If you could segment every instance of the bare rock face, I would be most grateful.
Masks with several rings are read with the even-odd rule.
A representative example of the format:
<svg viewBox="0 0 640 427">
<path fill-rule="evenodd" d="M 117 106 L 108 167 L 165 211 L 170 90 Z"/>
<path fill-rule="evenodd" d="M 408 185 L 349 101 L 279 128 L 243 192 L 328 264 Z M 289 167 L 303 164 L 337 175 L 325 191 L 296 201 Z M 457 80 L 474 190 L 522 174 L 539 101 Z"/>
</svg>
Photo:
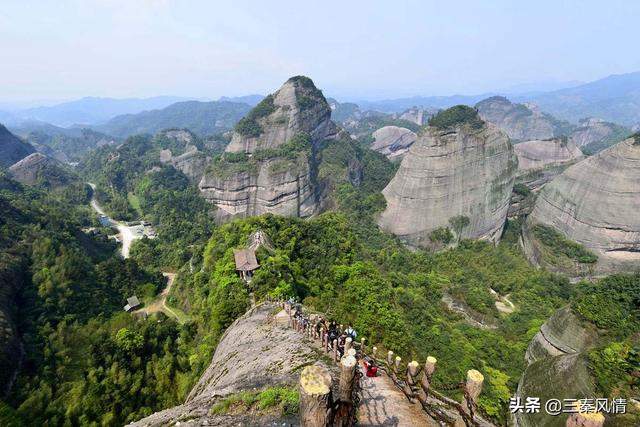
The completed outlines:
<svg viewBox="0 0 640 427">
<path fill-rule="evenodd" d="M 13 165 L 9 169 L 9 173 L 11 177 L 22 184 L 31 185 L 41 184 L 49 188 L 53 188 L 61 186 L 72 180 L 71 176 L 62 166 L 59 162 L 36 151 Z"/>
<path fill-rule="evenodd" d="M 308 217 L 318 212 L 322 205 L 320 185 L 317 180 L 318 153 L 324 140 L 337 138 L 339 133 L 336 125 L 330 120 L 331 110 L 321 91 L 317 89 L 308 77 L 298 76 L 290 79 L 275 93 L 268 96 L 238 123 L 226 151 L 220 160 L 210 166 L 200 181 L 199 187 L 203 197 L 217 206 L 217 219 L 221 222 L 238 216 L 243 217 L 271 213 L 287 216 Z"/>
<path fill-rule="evenodd" d="M 628 128 L 596 118 L 588 118 L 580 121 L 577 128 L 570 134 L 570 139 L 575 145 L 588 151 L 591 153 L 595 153 L 616 143 L 628 136 L 631 132 Z"/>
<path fill-rule="evenodd" d="M 377 222 L 383 229 L 399 236 L 409 245 L 431 247 L 430 236 L 433 231 L 442 227 L 450 227 L 450 221 L 456 217 L 467 217 L 469 223 L 459 231 L 461 237 L 485 239 L 496 242 L 501 235 L 508 209 L 517 166 L 517 159 L 507 136 L 496 127 L 481 120 L 473 108 L 458 106 L 440 113 L 431 120 L 432 126 L 426 128 L 409 150 L 395 176 L 383 191 L 388 206 Z"/>
<path fill-rule="evenodd" d="M 543 140 L 535 140 L 519 143 L 514 145 L 514 150 L 518 158 L 518 175 L 546 168 L 552 166 L 558 166 L 573 163 L 584 158 L 583 154 L 577 146 L 569 139 L 565 137 Z"/>
<path fill-rule="evenodd" d="M 259 390 L 274 386 L 293 385 L 297 383 L 300 369 L 305 366 L 316 363 L 328 369 L 332 368 L 318 361 L 319 351 L 287 325 L 288 317 L 275 316 L 278 311 L 275 304 L 262 304 L 255 307 L 234 322 L 226 331 L 216 349 L 212 362 L 190 393 L 185 404 L 156 413 L 133 424 L 135 426 L 157 426 L 172 425 L 179 421 L 185 425 L 269 425 L 274 422 L 289 425 L 297 420 L 285 420 L 272 416 L 231 416 L 209 415 L 209 409 L 219 398 L 243 391 Z"/>
<path fill-rule="evenodd" d="M 30 154 L 36 151 L 31 145 L 22 141 L 5 128 L 4 126 L 0 125 L 0 167 L 8 167 L 24 158 Z"/>
<path fill-rule="evenodd" d="M 594 274 L 604 274 L 637 269 L 640 265 L 640 183 L 640 136 L 636 135 L 609 148 L 570 167 L 541 190 L 532 213 L 528 219 L 529 231 L 536 223 L 553 227 L 569 239 L 583 245 L 595 253 L 599 259 L 594 268 Z M 525 232 L 525 240 L 532 240 L 535 236 L 530 232 Z"/>
<path fill-rule="evenodd" d="M 412 144 L 416 141 L 417 137 L 415 133 L 408 129 L 396 126 L 386 126 L 379 129 L 372 134 L 374 141 L 370 148 L 381 153 L 393 160 L 402 158 L 408 151 Z"/>
<path fill-rule="evenodd" d="M 414 107 L 403 112 L 399 117 L 400 119 L 409 121 L 414 123 L 420 126 L 426 125 L 430 117 L 431 117 L 438 113 L 438 109 L 432 108 L 425 109 L 425 108 Z"/>
<path fill-rule="evenodd" d="M 482 119 L 494 124 L 506 132 L 512 140 L 522 141 L 548 139 L 563 135 L 567 131 L 568 123 L 560 122 L 551 116 L 542 112 L 530 105 L 511 103 L 506 97 L 496 96 L 484 100 L 475 105 Z"/>
</svg>

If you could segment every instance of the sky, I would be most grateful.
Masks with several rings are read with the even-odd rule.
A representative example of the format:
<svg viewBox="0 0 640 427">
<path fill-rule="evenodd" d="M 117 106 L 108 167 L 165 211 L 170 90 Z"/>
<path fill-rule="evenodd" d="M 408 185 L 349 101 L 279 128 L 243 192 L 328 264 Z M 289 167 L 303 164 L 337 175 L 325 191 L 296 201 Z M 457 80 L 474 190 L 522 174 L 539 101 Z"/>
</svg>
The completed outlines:
<svg viewBox="0 0 640 427">
<path fill-rule="evenodd" d="M 0 12 L 0 103 L 72 99 L 87 96 L 126 98 L 168 95 L 215 99 L 219 97 L 273 92 L 291 75 L 303 74 L 311 77 L 324 93 L 345 100 L 394 98 L 417 95 L 479 94 L 524 84 L 545 85 L 571 81 L 590 81 L 610 75 L 640 70 L 637 42 L 640 38 L 640 1 L 621 1 L 489 1 L 378 1 L 370 0 L 314 1 L 86 0 L 3 0 Z"/>
</svg>

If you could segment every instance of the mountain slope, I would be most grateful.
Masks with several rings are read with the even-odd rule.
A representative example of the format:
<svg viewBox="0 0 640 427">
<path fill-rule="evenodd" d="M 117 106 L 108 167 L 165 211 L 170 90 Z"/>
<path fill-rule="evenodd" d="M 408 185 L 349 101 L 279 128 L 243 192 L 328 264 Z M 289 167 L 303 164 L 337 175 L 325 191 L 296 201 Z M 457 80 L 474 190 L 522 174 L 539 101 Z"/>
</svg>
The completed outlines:
<svg viewBox="0 0 640 427">
<path fill-rule="evenodd" d="M 201 136 L 210 135 L 227 131 L 231 129 L 251 108 L 248 104 L 223 101 L 202 102 L 198 101 L 186 101 L 175 103 L 162 109 L 141 112 L 136 114 L 128 114 L 115 117 L 104 124 L 92 127 L 96 130 L 117 137 L 124 137 L 143 133 L 154 134 L 164 129 L 171 128 L 186 128 Z"/>
<path fill-rule="evenodd" d="M 6 128 L 0 124 L 0 167 L 7 167 L 22 159 L 35 151 L 34 147 L 29 144 L 22 141 L 14 135 Z"/>
<path fill-rule="evenodd" d="M 640 123 L 640 72 L 614 75 L 589 83 L 575 87 L 537 95 L 531 99 L 543 110 L 548 112 L 559 118 L 575 122 L 587 117 L 596 117 L 619 124 L 630 126 Z"/>
</svg>

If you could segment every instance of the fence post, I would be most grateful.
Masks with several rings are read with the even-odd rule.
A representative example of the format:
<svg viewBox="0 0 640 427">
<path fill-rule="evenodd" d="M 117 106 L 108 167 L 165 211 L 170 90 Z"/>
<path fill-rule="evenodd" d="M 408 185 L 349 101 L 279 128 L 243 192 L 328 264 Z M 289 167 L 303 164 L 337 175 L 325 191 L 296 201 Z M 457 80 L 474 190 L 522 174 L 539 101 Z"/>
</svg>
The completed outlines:
<svg viewBox="0 0 640 427">
<path fill-rule="evenodd" d="M 355 370 L 357 362 L 355 357 L 351 355 L 347 355 L 341 359 L 340 364 L 341 374 L 340 372 L 339 391 L 339 397 L 341 401 L 346 402 L 350 402 L 352 396 Z"/>
<path fill-rule="evenodd" d="M 348 337 L 345 339 L 344 350 L 345 355 L 348 351 L 348 350 L 352 348 L 352 338 L 350 337 Z"/>
<path fill-rule="evenodd" d="M 414 360 L 407 364 L 407 381 L 410 387 L 411 386 L 415 386 L 417 382 L 416 379 L 418 373 L 419 365 L 417 361 Z"/>
<path fill-rule="evenodd" d="M 377 347 L 375 346 L 372 347 L 372 352 L 371 356 L 375 361 L 375 359 L 377 355 Z"/>
<path fill-rule="evenodd" d="M 398 374 L 401 362 L 401 358 L 400 356 L 396 356 L 395 358 L 395 362 L 394 367 L 393 369 L 394 373 Z"/>
<path fill-rule="evenodd" d="M 361 353 L 364 354 L 365 352 L 365 344 L 366 340 L 363 336 L 360 341 L 361 347 Z"/>
<path fill-rule="evenodd" d="M 478 371 L 474 369 L 467 371 L 467 377 L 464 389 L 465 393 L 463 397 L 462 403 L 463 409 L 469 413 L 473 419 L 474 415 L 474 410 L 476 403 L 477 398 L 481 392 L 483 384 L 484 378 L 482 374 Z"/>
<path fill-rule="evenodd" d="M 392 369 L 393 365 L 393 360 L 394 362 L 393 355 L 394 355 L 393 351 L 389 350 L 387 356 L 387 365 L 390 371 Z"/>
<path fill-rule="evenodd" d="M 434 372 L 437 361 L 436 357 L 428 356 L 425 365 L 423 373 L 422 382 L 422 387 L 426 395 L 428 396 L 432 376 Z"/>
<path fill-rule="evenodd" d="M 338 360 L 338 343 L 337 339 L 334 339 L 333 342 L 334 360 L 334 362 L 337 362 Z"/>
<path fill-rule="evenodd" d="M 301 426 L 306 427 L 329 427 L 331 414 L 330 410 L 332 402 L 331 393 L 331 376 L 323 367 L 312 365 L 304 368 L 300 376 L 299 384 L 300 398 L 300 416 Z"/>
</svg>

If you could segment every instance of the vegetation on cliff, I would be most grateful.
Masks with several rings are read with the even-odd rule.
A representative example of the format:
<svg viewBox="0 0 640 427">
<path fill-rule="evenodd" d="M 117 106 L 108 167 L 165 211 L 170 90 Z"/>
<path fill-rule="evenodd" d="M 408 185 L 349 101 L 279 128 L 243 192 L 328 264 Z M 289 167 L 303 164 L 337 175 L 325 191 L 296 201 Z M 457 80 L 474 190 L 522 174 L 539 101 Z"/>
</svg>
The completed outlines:
<svg viewBox="0 0 640 427">
<path fill-rule="evenodd" d="M 442 111 L 429 119 L 429 125 L 440 130 L 445 130 L 458 125 L 468 124 L 472 129 L 478 129 L 483 126 L 483 122 L 474 108 L 464 105 L 458 105 Z"/>
</svg>

